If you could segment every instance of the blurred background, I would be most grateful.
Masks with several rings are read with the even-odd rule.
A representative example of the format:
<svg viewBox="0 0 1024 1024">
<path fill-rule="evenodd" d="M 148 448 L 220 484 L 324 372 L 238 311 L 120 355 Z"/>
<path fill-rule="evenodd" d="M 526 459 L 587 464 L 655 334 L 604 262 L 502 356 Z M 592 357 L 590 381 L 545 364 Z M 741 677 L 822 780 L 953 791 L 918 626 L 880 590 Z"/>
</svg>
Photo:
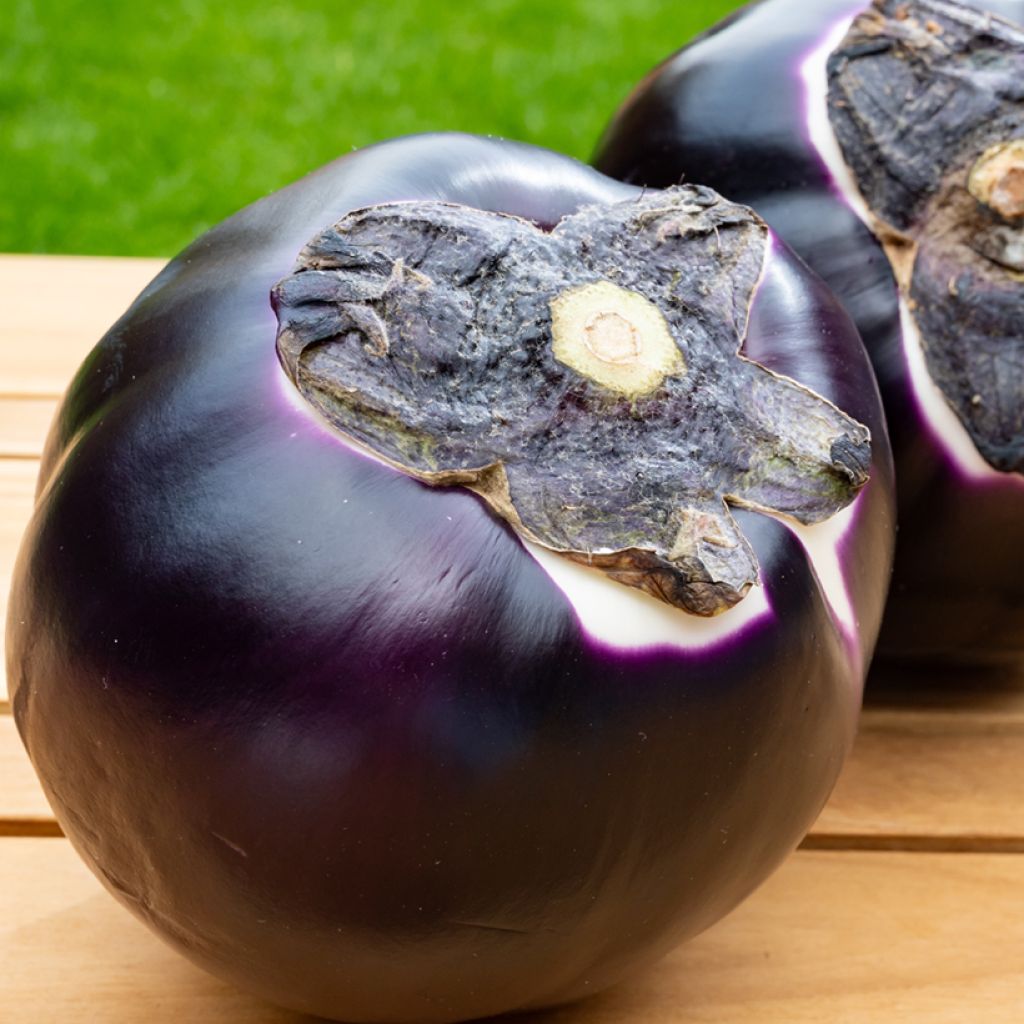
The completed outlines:
<svg viewBox="0 0 1024 1024">
<path fill-rule="evenodd" d="M 525 140 L 587 159 L 609 117 L 641 74 L 738 5 L 738 0 L 476 0 L 470 3 L 324 1 L 262 4 L 246 0 L 90 0 L 0 0 L 0 251 L 168 256 L 229 213 L 353 148 L 398 135 L 440 129 L 456 129 Z"/>
</svg>

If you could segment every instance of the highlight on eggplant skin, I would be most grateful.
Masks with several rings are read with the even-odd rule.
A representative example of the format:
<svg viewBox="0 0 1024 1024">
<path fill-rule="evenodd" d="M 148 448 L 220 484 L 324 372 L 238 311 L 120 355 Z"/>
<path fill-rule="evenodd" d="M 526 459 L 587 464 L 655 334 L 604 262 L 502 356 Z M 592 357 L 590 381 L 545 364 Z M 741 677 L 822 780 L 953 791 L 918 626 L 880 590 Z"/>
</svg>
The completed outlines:
<svg viewBox="0 0 1024 1024">
<path fill-rule="evenodd" d="M 1024 181 L 1016 139 L 1024 138 L 1024 104 L 1018 87 L 1024 65 L 1024 1 L 964 5 L 948 0 L 821 0 L 760 0 L 667 59 L 638 85 L 606 128 L 594 162 L 598 169 L 627 182 L 654 187 L 696 179 L 753 208 L 825 279 L 856 321 L 875 367 L 886 408 L 897 471 L 900 528 L 891 594 L 879 643 L 879 657 L 895 665 L 947 661 L 1016 664 L 1024 659 L 1024 407 L 1022 380 L 1024 285 L 1014 261 L 1021 259 L 1020 219 L 1009 195 L 986 207 L 977 170 L 1001 166 L 1004 181 Z"/>
<path fill-rule="evenodd" d="M 162 271 L 100 342 L 72 383 L 46 443 L 37 504 L 14 571 L 6 661 L 16 723 L 63 830 L 111 894 L 166 941 L 206 970 L 296 1011 L 349 1021 L 452 1021 L 564 1002 L 602 989 L 716 921 L 761 882 L 799 841 L 826 800 L 852 738 L 866 666 L 879 624 L 893 541 L 893 482 L 879 397 L 856 329 L 823 284 L 769 234 L 749 307 L 713 295 L 738 317 L 728 352 L 798 386 L 871 434 L 870 466 L 856 443 L 831 454 L 861 488 L 846 509 L 810 527 L 736 505 L 730 513 L 757 563 L 759 581 L 734 609 L 702 619 L 521 538 L 487 501 L 463 486 L 430 486 L 337 431 L 296 387 L 279 361 L 272 289 L 291 275 L 305 246 L 355 211 L 416 202 L 509 216 L 548 232 L 580 211 L 599 211 L 643 195 L 568 158 L 523 145 L 454 134 L 412 137 L 353 153 L 240 212 L 196 241 Z M 383 296 L 375 258 L 363 253 L 364 276 L 325 278 L 325 287 Z M 617 321 L 600 323 L 589 344 L 617 359 L 632 343 Z M 724 254 L 732 251 L 727 225 L 718 224 Z M 396 278 L 416 283 L 412 258 Z M 695 237 L 702 260 L 717 251 Z M 680 374 L 683 359 L 658 364 Z M 367 325 L 369 309 L 346 314 Z"/>
</svg>

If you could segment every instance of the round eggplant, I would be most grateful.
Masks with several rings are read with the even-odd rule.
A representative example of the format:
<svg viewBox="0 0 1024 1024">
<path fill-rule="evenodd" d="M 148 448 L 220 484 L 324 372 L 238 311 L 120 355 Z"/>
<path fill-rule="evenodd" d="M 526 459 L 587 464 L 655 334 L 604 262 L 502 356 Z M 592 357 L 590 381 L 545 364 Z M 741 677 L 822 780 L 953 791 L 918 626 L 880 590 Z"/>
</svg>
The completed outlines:
<svg viewBox="0 0 1024 1024">
<path fill-rule="evenodd" d="M 611 123 L 599 147 L 596 167 L 625 181 L 654 187 L 697 179 L 752 207 L 829 283 L 857 323 L 879 376 L 896 460 L 900 527 L 892 589 L 878 650 L 892 665 L 944 661 L 1019 663 L 1024 654 L 1024 212 L 1024 29 L 950 0 L 821 0 L 765 0 L 751 5 L 666 61 L 640 84 Z M 986 4 L 995 13 L 1024 23 L 1024 1 Z"/>
<path fill-rule="evenodd" d="M 115 897 L 197 965 L 292 1009 L 350 1021 L 452 1021 L 572 1000 L 603 988 L 719 918 L 760 883 L 803 836 L 829 793 L 853 734 L 866 664 L 878 630 L 893 541 L 893 484 L 883 418 L 868 359 L 848 314 L 752 212 L 697 186 L 647 193 L 542 149 L 455 134 L 391 141 L 344 158 L 231 217 L 172 260 L 102 340 L 73 381 L 46 446 L 36 508 L 15 569 L 7 646 L 14 715 L 64 831 Z"/>
</svg>

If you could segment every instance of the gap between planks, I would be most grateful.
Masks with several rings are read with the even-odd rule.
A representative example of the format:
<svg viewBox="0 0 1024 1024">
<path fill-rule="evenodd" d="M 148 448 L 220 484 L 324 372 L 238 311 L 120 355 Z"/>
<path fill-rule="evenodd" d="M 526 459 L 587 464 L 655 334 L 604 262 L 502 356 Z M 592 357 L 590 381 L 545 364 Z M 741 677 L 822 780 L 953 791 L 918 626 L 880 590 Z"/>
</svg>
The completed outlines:
<svg viewBox="0 0 1024 1024">
<path fill-rule="evenodd" d="M 813 830 L 799 845 L 800 850 L 840 852 L 894 852 L 952 854 L 1024 854 L 1024 837 L 999 837 L 980 835 L 953 835 L 937 836 L 906 834 L 830 834 Z"/>
<path fill-rule="evenodd" d="M 1024 837 L 1003 839 L 981 836 L 888 836 L 865 834 L 860 836 L 819 834 L 813 831 L 797 846 L 799 851 L 864 853 L 904 853 L 949 855 L 953 854 L 1024 855 Z M 20 820 L 0 820 L 0 839 L 62 839 L 66 837 L 56 820 L 24 819 Z"/>
</svg>

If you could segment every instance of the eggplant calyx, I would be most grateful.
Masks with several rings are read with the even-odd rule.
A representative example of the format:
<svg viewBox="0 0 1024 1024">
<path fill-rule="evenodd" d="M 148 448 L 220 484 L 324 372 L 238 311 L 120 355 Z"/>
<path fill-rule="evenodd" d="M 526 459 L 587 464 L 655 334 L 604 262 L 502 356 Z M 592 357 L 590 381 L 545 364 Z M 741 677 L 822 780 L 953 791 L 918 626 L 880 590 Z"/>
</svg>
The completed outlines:
<svg viewBox="0 0 1024 1024">
<path fill-rule="evenodd" d="M 546 232 L 519 218 L 438 202 L 398 202 L 355 210 L 311 241 L 271 296 L 279 321 L 277 344 L 283 368 L 302 395 L 335 430 L 427 485 L 469 487 L 521 536 L 696 615 L 715 615 L 736 604 L 758 580 L 757 560 L 729 508 L 742 507 L 817 523 L 847 505 L 866 481 L 871 452 L 868 430 L 816 394 L 738 354 L 768 249 L 766 225 L 753 214 L 705 189 L 687 186 L 615 204 L 583 208 Z"/>
<path fill-rule="evenodd" d="M 857 17 L 828 62 L 829 113 L 839 146 L 871 215 L 871 226 L 889 258 L 908 311 L 919 330 L 928 373 L 958 417 L 982 457 L 997 471 L 1024 473 L 1024 185 L 1024 31 L 1010 23 L 951 0 L 875 0 L 870 10 Z"/>
</svg>

